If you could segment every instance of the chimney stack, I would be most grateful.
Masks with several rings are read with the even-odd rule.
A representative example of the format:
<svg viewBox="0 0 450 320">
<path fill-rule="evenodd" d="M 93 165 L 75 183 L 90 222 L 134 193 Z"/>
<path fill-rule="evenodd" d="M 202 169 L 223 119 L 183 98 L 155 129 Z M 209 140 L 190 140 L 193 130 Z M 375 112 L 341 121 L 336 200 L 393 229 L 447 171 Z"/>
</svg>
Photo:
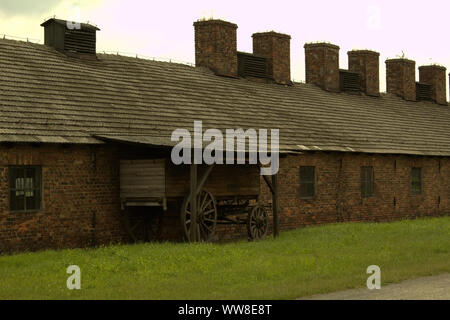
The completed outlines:
<svg viewBox="0 0 450 320">
<path fill-rule="evenodd" d="M 419 83 L 425 83 L 431 85 L 431 99 L 438 103 L 438 104 L 447 105 L 446 94 L 446 68 L 441 66 L 435 65 L 431 65 L 427 66 L 423 66 L 419 67 Z"/>
<path fill-rule="evenodd" d="M 209 68 L 218 75 L 237 77 L 238 70 L 237 55 L 237 25 L 232 23 L 221 20 L 207 20 L 205 21 L 198 21 L 194 23 L 195 33 L 195 56 L 196 66 L 200 66 Z"/>
<path fill-rule="evenodd" d="M 360 74 L 361 84 L 361 91 L 365 92 L 367 95 L 374 96 L 380 96 L 379 85 L 379 53 L 374 51 L 364 50 L 354 50 L 348 52 L 348 61 L 349 71 L 356 72 Z"/>
<path fill-rule="evenodd" d="M 268 66 L 268 76 L 273 79 L 278 83 L 283 84 L 291 84 L 290 63 L 290 41 L 291 37 L 289 35 L 278 33 L 271 31 L 272 32 L 256 33 L 252 35 L 253 41 L 253 54 L 262 56 L 267 58 Z"/>
<path fill-rule="evenodd" d="M 338 46 L 326 43 L 312 43 L 304 45 L 305 51 L 305 60 L 306 82 L 318 85 L 320 87 L 325 90 L 337 92 L 340 91 L 339 60 L 339 48 Z"/>
<path fill-rule="evenodd" d="M 410 60 L 401 58 L 399 59 L 392 59 L 386 60 L 386 78 L 387 92 L 395 94 L 401 97 L 406 100 L 411 101 L 416 101 L 416 93 L 415 70 L 415 61 Z"/>
</svg>

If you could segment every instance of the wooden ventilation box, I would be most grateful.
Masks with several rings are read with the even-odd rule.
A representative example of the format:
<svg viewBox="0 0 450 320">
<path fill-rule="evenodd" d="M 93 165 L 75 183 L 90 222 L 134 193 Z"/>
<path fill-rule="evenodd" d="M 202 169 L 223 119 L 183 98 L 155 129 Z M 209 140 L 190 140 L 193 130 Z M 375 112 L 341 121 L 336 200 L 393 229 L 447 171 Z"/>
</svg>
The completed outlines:
<svg viewBox="0 0 450 320">
<path fill-rule="evenodd" d="M 429 84 L 416 82 L 416 99 L 420 101 L 420 100 L 424 101 L 430 101 L 432 100 L 431 93 L 431 85 Z"/>
<path fill-rule="evenodd" d="M 71 52 L 94 54 L 96 53 L 96 32 L 92 30 L 71 29 L 67 29 L 65 32 L 64 50 Z"/>
<path fill-rule="evenodd" d="M 59 19 L 51 18 L 40 25 L 45 28 L 44 35 L 44 42 L 46 46 L 50 46 L 59 51 L 66 53 L 72 53 L 95 56 L 96 52 L 96 33 L 99 29 L 93 25 L 82 23 L 76 24 Z"/>
<path fill-rule="evenodd" d="M 360 76 L 358 73 L 346 70 L 341 70 L 339 71 L 340 79 L 340 87 L 341 91 L 356 92 L 360 92 L 361 90 L 361 83 Z"/>
<path fill-rule="evenodd" d="M 132 203 L 137 201 L 144 202 L 150 202 L 155 201 L 155 205 L 159 203 L 161 199 L 165 197 L 165 159 L 148 159 L 144 160 L 120 160 L 120 197 L 123 202 L 130 202 Z"/>
<path fill-rule="evenodd" d="M 161 205 L 168 199 L 183 198 L 190 192 L 190 176 L 189 165 L 174 165 L 170 160 L 164 159 L 142 159 L 138 160 L 120 160 L 120 196 L 122 204 L 127 206 L 148 205 Z M 259 194 L 260 182 L 259 170 L 258 166 L 252 165 L 229 165 L 225 166 L 217 166 L 205 184 L 205 188 L 217 197 L 233 197 L 237 195 L 246 196 L 255 196 Z M 206 166 L 199 166 L 199 176 L 206 170 Z"/>
<path fill-rule="evenodd" d="M 240 77 L 246 77 L 267 78 L 268 71 L 267 68 L 267 58 L 243 52 L 238 52 L 237 56 L 238 58 L 238 73 Z"/>
</svg>

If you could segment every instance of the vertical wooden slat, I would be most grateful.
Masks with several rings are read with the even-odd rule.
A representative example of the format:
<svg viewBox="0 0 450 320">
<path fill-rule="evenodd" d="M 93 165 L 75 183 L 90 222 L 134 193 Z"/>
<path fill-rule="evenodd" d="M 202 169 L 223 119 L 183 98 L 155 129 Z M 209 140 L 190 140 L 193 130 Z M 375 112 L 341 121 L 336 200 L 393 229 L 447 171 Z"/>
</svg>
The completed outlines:
<svg viewBox="0 0 450 320">
<path fill-rule="evenodd" d="M 277 174 L 273 174 L 275 175 L 272 175 L 272 187 L 274 192 L 272 193 L 273 201 L 273 231 L 274 237 L 278 237 L 279 233 L 278 213 L 278 183 Z"/>
<path fill-rule="evenodd" d="M 190 198 L 191 196 L 190 203 L 191 215 L 190 234 L 190 238 L 191 242 L 196 242 L 197 240 L 197 184 L 197 165 L 193 163 L 190 166 Z"/>
</svg>

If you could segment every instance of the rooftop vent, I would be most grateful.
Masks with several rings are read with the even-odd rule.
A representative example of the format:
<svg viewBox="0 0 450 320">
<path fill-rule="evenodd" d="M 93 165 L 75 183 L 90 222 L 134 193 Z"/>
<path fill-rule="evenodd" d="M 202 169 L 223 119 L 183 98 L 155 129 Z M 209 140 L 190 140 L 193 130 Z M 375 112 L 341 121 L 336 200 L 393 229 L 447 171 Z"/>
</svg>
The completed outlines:
<svg viewBox="0 0 450 320">
<path fill-rule="evenodd" d="M 45 45 L 52 47 L 59 51 L 66 53 L 74 53 L 92 55 L 96 55 L 96 32 L 98 28 L 89 24 L 68 22 L 60 19 L 51 18 L 40 25 L 44 27 L 44 38 Z"/>
<path fill-rule="evenodd" d="M 341 91 L 354 92 L 360 92 L 361 86 L 361 82 L 359 73 L 341 69 L 340 71 L 339 69 L 340 83 L 340 89 Z"/>
<path fill-rule="evenodd" d="M 432 85 L 424 83 L 416 82 L 416 99 L 422 101 L 432 101 Z"/>
<path fill-rule="evenodd" d="M 267 58 L 263 57 L 252 54 L 241 52 L 237 52 L 238 62 L 238 72 L 239 76 L 244 77 L 268 78 L 267 65 Z"/>
</svg>

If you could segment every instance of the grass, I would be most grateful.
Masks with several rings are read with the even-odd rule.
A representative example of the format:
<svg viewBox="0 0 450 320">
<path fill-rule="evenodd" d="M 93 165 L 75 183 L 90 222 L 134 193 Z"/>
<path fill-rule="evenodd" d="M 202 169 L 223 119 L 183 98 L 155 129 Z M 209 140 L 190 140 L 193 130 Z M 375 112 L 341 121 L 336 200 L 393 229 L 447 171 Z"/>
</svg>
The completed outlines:
<svg viewBox="0 0 450 320">
<path fill-rule="evenodd" d="M 172 243 L 111 246 L 92 249 L 80 249 L 17 254 L 8 256 L 0 256 L 0 299 L 293 299 L 303 296 L 365 286 L 367 277 L 366 268 L 373 264 L 380 266 L 382 285 L 410 278 L 450 272 L 450 217 L 428 219 L 408 220 L 390 223 L 350 223 L 304 228 L 282 233 L 278 239 L 269 239 L 258 242 L 241 242 L 222 244 L 176 244 Z M 73 264 L 81 267 L 81 290 L 67 290 L 66 285 L 67 276 L 66 268 Z"/>
</svg>

